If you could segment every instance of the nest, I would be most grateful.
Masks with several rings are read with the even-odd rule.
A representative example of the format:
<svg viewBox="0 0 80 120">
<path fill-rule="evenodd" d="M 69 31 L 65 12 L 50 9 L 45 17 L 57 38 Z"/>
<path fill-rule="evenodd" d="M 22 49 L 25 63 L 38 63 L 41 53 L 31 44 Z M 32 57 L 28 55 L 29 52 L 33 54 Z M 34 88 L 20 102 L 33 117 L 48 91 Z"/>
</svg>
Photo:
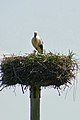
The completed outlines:
<svg viewBox="0 0 80 120">
<path fill-rule="evenodd" d="M 1 87 L 11 86 L 15 86 L 16 84 L 20 84 L 22 86 L 27 86 L 25 87 L 32 86 L 38 86 L 42 87 L 53 86 L 55 88 L 61 88 L 59 87 L 63 85 L 67 86 L 67 84 L 71 84 L 71 81 L 75 79 L 75 71 L 78 69 L 76 61 L 73 58 L 73 53 L 71 52 L 70 51 L 68 55 L 63 55 L 50 53 L 44 54 L 39 54 L 35 55 L 34 53 L 26 56 L 18 56 L 4 57 L 4 58 L 1 64 L 1 71 L 2 75 L 0 80 L 1 84 Z"/>
</svg>

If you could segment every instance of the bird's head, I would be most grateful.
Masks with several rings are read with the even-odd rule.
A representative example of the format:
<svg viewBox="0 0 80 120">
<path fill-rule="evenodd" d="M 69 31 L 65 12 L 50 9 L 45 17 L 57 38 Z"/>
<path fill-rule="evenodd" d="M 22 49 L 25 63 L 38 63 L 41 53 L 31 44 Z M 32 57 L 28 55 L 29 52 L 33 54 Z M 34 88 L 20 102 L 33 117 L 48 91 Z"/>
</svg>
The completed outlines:
<svg viewBox="0 0 80 120">
<path fill-rule="evenodd" d="M 39 34 L 38 33 L 36 30 L 34 33 L 34 37 L 35 37 Z"/>
</svg>

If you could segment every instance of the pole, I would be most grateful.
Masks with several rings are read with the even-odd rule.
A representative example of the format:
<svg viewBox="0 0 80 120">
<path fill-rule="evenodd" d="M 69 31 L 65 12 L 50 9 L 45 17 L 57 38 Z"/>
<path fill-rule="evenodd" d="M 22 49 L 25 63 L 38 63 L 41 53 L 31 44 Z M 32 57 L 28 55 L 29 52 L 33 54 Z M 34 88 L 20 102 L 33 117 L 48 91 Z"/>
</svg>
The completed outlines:
<svg viewBox="0 0 80 120">
<path fill-rule="evenodd" d="M 31 86 L 30 89 L 30 120 L 40 120 L 40 87 L 38 86 Z"/>
</svg>

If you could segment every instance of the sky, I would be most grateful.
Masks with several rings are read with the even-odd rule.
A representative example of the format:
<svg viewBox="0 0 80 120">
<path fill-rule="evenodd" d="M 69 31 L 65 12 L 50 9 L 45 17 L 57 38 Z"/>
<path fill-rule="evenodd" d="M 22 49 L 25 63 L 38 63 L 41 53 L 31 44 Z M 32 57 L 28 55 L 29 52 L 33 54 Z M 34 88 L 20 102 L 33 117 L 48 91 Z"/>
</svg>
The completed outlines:
<svg viewBox="0 0 80 120">
<path fill-rule="evenodd" d="M 48 52 L 50 51 L 54 53 L 54 52 L 67 54 L 69 50 L 74 51 L 75 54 L 76 52 L 75 58 L 79 59 L 80 57 L 80 0 L 33 0 L 4 0 L 0 0 L 0 58 L 1 60 L 3 54 L 8 54 L 6 55 L 13 54 L 20 55 L 33 52 L 34 49 L 31 43 L 31 39 L 33 35 L 34 31 L 38 31 L 44 43 L 44 49 Z M 41 120 L 54 120 L 52 119 L 61 120 L 75 120 L 75 119 L 79 120 L 80 118 L 80 87 L 79 83 L 80 78 L 80 74 L 78 72 L 78 75 L 75 81 L 75 86 L 69 88 L 65 91 L 61 93 L 61 96 L 59 96 L 57 91 L 50 87 L 46 89 L 42 88 L 41 95 Z M 3 120 L 30 120 L 30 115 L 29 110 L 30 106 L 29 90 L 23 95 L 19 86 L 17 86 L 15 91 L 15 93 L 13 88 L 9 89 L 4 89 L 4 90 L 0 92 L 0 119 Z"/>
</svg>

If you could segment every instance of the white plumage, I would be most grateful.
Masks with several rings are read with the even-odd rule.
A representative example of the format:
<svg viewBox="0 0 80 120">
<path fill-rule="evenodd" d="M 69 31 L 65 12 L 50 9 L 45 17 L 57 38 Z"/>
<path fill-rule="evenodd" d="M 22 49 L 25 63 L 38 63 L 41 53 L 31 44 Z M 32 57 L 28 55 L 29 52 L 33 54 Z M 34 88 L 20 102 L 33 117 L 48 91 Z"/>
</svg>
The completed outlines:
<svg viewBox="0 0 80 120">
<path fill-rule="evenodd" d="M 42 54 L 43 52 L 43 43 L 39 35 L 38 36 L 38 32 L 34 32 L 34 37 L 32 39 L 32 44 L 37 51 Z"/>
</svg>

